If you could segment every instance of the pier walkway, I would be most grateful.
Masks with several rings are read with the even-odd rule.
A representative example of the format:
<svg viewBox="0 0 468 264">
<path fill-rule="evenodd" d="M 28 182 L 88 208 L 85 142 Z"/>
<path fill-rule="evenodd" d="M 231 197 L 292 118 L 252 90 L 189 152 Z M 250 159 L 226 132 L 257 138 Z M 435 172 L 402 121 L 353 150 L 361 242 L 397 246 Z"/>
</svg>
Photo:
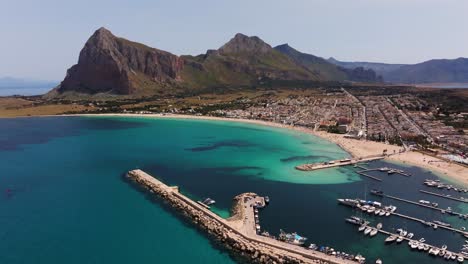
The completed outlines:
<svg viewBox="0 0 468 264">
<path fill-rule="evenodd" d="M 299 165 L 295 167 L 297 170 L 306 171 L 310 171 L 329 168 L 343 166 L 353 165 L 361 162 L 365 162 L 377 160 L 384 159 L 385 157 L 381 155 L 374 155 L 372 156 L 364 157 L 360 158 L 346 159 L 329 161 L 327 162 L 315 163 Z"/>
<path fill-rule="evenodd" d="M 431 195 L 439 197 L 456 201 L 466 203 L 468 203 L 468 199 L 462 199 L 462 197 L 460 198 L 453 197 L 450 195 L 446 195 L 433 192 L 422 190 L 420 190 L 420 192 Z"/>
<path fill-rule="evenodd" d="M 207 229 L 221 240 L 229 244 L 230 247 L 249 255 L 253 258 L 269 257 L 277 262 L 312 263 L 351 264 L 356 262 L 339 258 L 316 251 L 311 250 L 298 246 L 279 241 L 269 237 L 261 236 L 256 233 L 254 210 L 253 204 L 258 202 L 262 203 L 262 198 L 258 200 L 258 196 L 252 193 L 248 193 L 237 196 L 238 200 L 234 208 L 236 210 L 234 215 L 228 219 L 224 219 L 179 192 L 178 187 L 174 187 L 168 186 L 150 175 L 141 170 L 134 170 L 127 173 L 127 177 L 134 180 L 145 187 L 150 189 L 150 192 L 155 193 L 168 202 L 171 206 L 192 218 L 197 224 Z"/>
</svg>

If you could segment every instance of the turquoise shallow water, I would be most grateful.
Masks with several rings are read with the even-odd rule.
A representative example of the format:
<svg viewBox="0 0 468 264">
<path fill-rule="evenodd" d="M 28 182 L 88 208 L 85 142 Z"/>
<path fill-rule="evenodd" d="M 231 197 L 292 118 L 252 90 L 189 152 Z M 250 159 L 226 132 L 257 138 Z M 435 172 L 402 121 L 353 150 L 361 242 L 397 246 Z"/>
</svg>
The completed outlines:
<svg viewBox="0 0 468 264">
<path fill-rule="evenodd" d="M 184 193 L 195 198 L 212 197 L 217 201 L 214 211 L 227 218 L 233 195 L 248 191 L 269 195 L 273 203 L 261 213 L 262 226 L 274 234 L 281 228 L 305 234 L 313 242 L 334 246 L 338 249 L 364 254 L 370 258 L 382 257 L 387 264 L 408 261 L 423 263 L 437 260 L 408 250 L 406 246 L 384 247 L 381 237 L 371 239 L 360 236 L 355 229 L 344 223 L 343 218 L 353 213 L 350 209 L 336 205 L 336 198 L 363 196 L 364 191 L 374 187 L 377 183 L 362 179 L 350 168 L 344 168 L 305 173 L 294 170 L 294 166 L 306 162 L 314 162 L 347 157 L 346 153 L 335 145 L 309 135 L 287 130 L 232 122 L 110 117 L 89 118 L 79 117 L 58 118 L 0 119 L 0 165 L 2 169 L 0 180 L 0 263 L 234 263 L 233 259 L 190 224 L 122 179 L 124 172 L 139 167 L 170 184 L 179 185 Z M 410 179 L 396 176 L 385 180 L 385 190 L 397 194 L 419 187 L 421 179 L 435 176 L 414 168 L 408 168 L 416 175 Z M 449 247 L 461 247 L 462 239 L 456 235 L 437 231 L 426 235 L 426 239 L 439 243 L 448 241 Z M 429 232 L 421 227 L 394 219 L 388 219 L 384 224 L 389 227 L 405 226 L 421 233 Z M 407 206 L 394 203 L 404 211 L 428 218 L 437 218 L 441 216 Z M 441 200 L 441 204 L 467 211 L 464 207 Z M 447 219 L 455 224 L 460 224 L 458 219 Z M 417 192 L 414 199 L 420 196 Z"/>
</svg>

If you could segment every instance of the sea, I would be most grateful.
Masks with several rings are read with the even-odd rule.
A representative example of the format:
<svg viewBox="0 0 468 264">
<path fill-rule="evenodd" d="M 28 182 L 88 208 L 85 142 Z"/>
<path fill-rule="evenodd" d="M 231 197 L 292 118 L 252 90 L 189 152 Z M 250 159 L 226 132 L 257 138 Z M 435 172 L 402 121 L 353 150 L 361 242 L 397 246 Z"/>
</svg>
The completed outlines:
<svg viewBox="0 0 468 264">
<path fill-rule="evenodd" d="M 435 230 L 418 223 L 392 216 L 386 217 L 367 216 L 337 203 L 337 198 L 361 198 L 398 206 L 397 212 L 429 220 L 441 220 L 459 228 L 468 224 L 459 218 L 417 206 L 370 195 L 370 189 L 379 189 L 388 194 L 412 200 L 424 199 L 439 203 L 440 207 L 452 207 L 454 211 L 468 213 L 466 204 L 422 194 L 419 190 L 427 188 L 421 183 L 426 179 L 440 179 L 438 175 L 423 168 L 384 162 L 372 162 L 363 166 L 374 168 L 385 166 L 405 170 L 411 177 L 380 172 L 370 172 L 373 176 L 381 178 L 382 182 L 359 176 L 353 166 L 304 173 L 293 168 L 298 164 L 350 157 L 348 153 L 336 145 L 311 135 L 285 129 L 236 122 L 140 117 L 43 117 L 0 119 L 0 263 L 12 264 L 29 263 L 69 263 L 240 263 L 241 261 L 160 200 L 156 199 L 124 178 L 126 171 L 139 168 L 171 185 L 177 185 L 183 193 L 194 199 L 209 197 L 217 201 L 212 210 L 223 217 L 229 217 L 234 196 L 246 191 L 270 196 L 270 204 L 259 212 L 261 228 L 276 236 L 281 230 L 295 232 L 308 238 L 307 242 L 331 247 L 339 251 L 365 255 L 369 264 L 380 258 L 385 263 L 444 263 L 443 259 L 431 257 L 420 251 L 412 251 L 406 243 L 386 245 L 384 234 L 370 237 L 358 232 L 357 227 L 345 222 L 344 218 L 354 215 L 366 218 L 373 223 L 382 223 L 384 230 L 393 231 L 401 227 L 414 233 L 417 239 L 424 238 L 428 243 L 438 246 L 447 245 L 449 250 L 460 251 L 466 240 L 462 235 L 440 229 Z"/>
</svg>

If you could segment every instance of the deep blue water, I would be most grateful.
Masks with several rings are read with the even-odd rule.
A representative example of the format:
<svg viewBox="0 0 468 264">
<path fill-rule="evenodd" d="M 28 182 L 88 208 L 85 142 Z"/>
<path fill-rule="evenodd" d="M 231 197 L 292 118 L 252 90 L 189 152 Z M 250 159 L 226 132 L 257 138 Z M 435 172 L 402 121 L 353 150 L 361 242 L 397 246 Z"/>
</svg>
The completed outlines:
<svg viewBox="0 0 468 264">
<path fill-rule="evenodd" d="M 380 257 L 387 263 L 437 263 L 441 261 L 410 250 L 405 242 L 400 245 L 383 245 L 384 236 L 365 237 L 357 232 L 356 228 L 344 222 L 344 218 L 357 213 L 346 207 L 337 205 L 336 198 L 374 198 L 365 192 L 373 188 L 379 188 L 390 194 L 414 200 L 423 199 L 439 202 L 443 207 L 450 206 L 458 211 L 468 212 L 466 207 L 450 201 L 432 198 L 418 192 L 424 178 L 437 178 L 432 173 L 413 167 L 408 168 L 382 162 L 370 163 L 370 167 L 389 166 L 402 168 L 414 175 L 409 178 L 397 175 L 372 174 L 385 180 L 381 183 L 359 177 L 352 167 L 305 173 L 294 170 L 295 165 L 305 162 L 329 160 L 348 156 L 339 147 L 311 136 L 291 131 L 239 123 L 189 120 L 158 120 L 146 118 L 110 118 L 53 117 L 39 118 L 0 119 L 0 165 L 2 169 L 0 180 L 0 263 L 235 263 L 228 253 L 171 210 L 122 179 L 122 175 L 129 170 L 139 167 L 170 184 L 178 185 L 184 193 L 195 198 L 210 197 L 217 201 L 215 211 L 223 216 L 228 216 L 233 197 L 239 193 L 252 191 L 271 198 L 271 204 L 260 213 L 261 227 L 277 235 L 280 228 L 289 231 L 296 231 L 308 237 L 310 242 L 332 246 L 339 250 L 363 254 L 370 260 Z M 459 251 L 464 241 L 462 236 L 445 231 L 428 229 L 419 224 L 392 217 L 385 219 L 369 217 L 376 222 L 382 222 L 386 231 L 402 227 L 436 245 L 448 244 L 450 250 Z M 458 227 L 466 225 L 462 220 L 384 198 L 383 203 L 397 205 L 399 212 L 431 220 L 438 219 L 449 222 Z"/>
</svg>

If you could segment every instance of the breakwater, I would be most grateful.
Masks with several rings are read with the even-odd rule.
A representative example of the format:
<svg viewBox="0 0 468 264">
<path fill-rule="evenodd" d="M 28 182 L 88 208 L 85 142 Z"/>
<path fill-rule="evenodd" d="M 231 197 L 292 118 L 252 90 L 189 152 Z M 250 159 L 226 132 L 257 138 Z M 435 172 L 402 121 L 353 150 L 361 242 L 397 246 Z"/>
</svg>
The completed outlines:
<svg viewBox="0 0 468 264">
<path fill-rule="evenodd" d="M 165 200 L 170 206 L 189 218 L 196 225 L 217 239 L 221 244 L 234 253 L 243 257 L 253 263 L 334 263 L 357 263 L 352 261 L 337 258 L 320 252 L 314 251 L 298 246 L 282 242 L 268 237 L 257 235 L 254 224 L 252 206 L 258 196 L 253 193 L 245 193 L 234 197 L 233 214 L 231 218 L 223 219 L 206 208 L 180 193 L 177 187 L 168 186 L 146 173 L 140 170 L 134 170 L 127 173 L 127 177 L 136 182 L 158 196 Z"/>
</svg>

